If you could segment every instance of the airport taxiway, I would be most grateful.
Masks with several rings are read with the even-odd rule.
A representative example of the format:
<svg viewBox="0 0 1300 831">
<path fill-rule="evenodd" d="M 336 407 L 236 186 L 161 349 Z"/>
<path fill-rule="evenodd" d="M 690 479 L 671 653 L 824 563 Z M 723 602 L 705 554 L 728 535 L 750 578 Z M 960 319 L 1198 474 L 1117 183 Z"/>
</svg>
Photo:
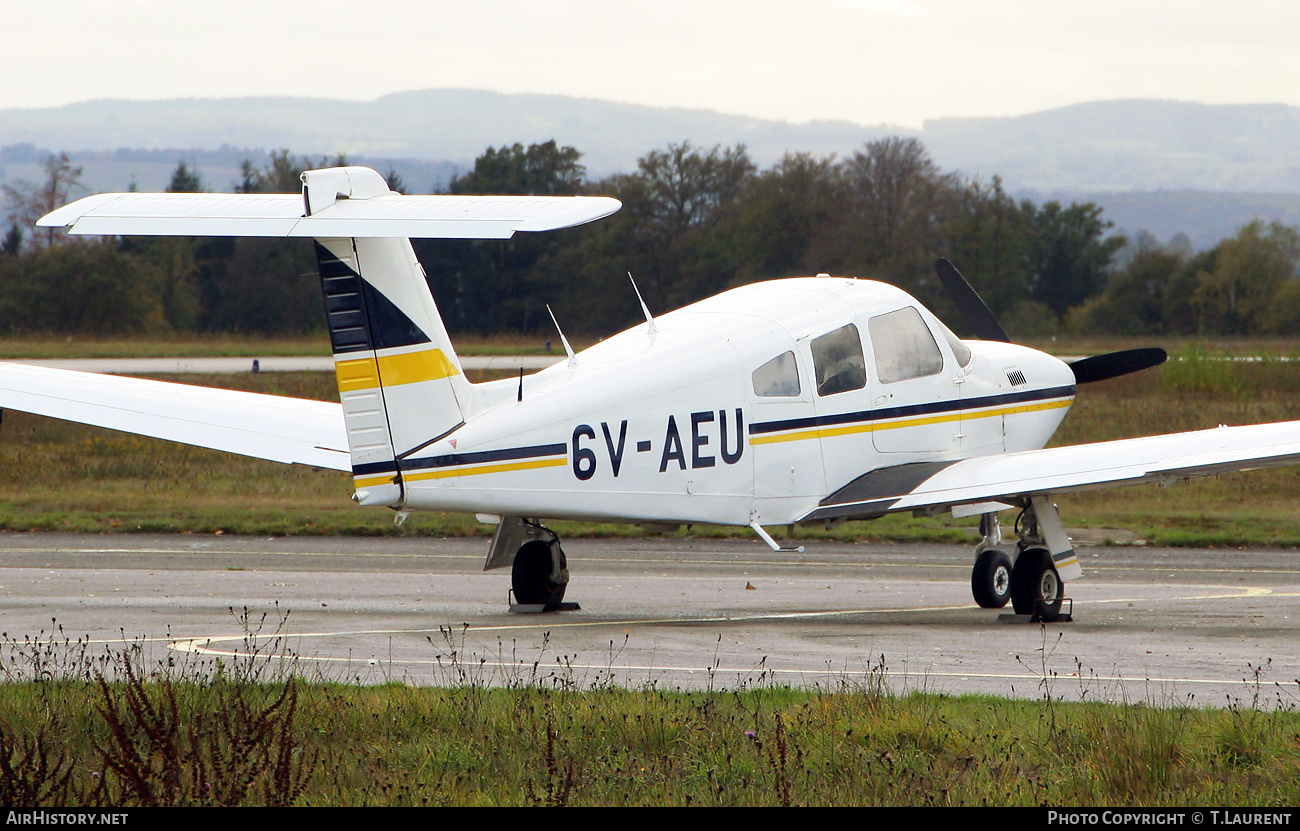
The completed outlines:
<svg viewBox="0 0 1300 831">
<path fill-rule="evenodd" d="M 1300 551 L 1163 549 L 1139 546 L 1082 548 L 1085 578 L 1067 585 L 1076 621 L 1043 625 L 1001 622 L 999 612 L 975 608 L 969 596 L 970 546 L 810 543 L 804 553 L 772 552 L 758 541 L 661 538 L 565 541 L 572 578 L 567 599 L 579 602 L 581 611 L 532 615 L 507 613 L 508 571 L 481 572 L 486 539 L 263 538 L 187 535 L 88 535 L 0 533 L 0 649 L 11 651 L 24 641 L 87 637 L 98 651 L 139 643 L 151 657 L 181 660 L 242 653 L 253 643 L 259 650 L 285 650 L 295 671 L 316 677 L 367 682 L 606 684 L 714 689 L 773 683 L 836 688 L 884 679 L 898 693 L 909 690 L 1220 705 L 1235 701 L 1300 702 Z"/>
</svg>

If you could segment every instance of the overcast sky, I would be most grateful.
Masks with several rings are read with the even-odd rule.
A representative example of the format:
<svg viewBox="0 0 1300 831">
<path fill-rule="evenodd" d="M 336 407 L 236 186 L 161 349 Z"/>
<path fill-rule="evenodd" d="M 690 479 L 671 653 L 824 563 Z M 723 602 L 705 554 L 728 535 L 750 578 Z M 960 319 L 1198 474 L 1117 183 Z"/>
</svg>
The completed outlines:
<svg viewBox="0 0 1300 831">
<path fill-rule="evenodd" d="M 62 0 L 5 3 L 0 24 L 0 108 L 54 106 L 96 98 L 149 98 L 287 95 L 368 100 L 396 91 L 449 87 L 563 94 L 650 105 L 695 107 L 794 121 L 825 119 L 916 127 L 930 117 L 1021 114 L 1084 101 L 1120 98 L 1165 98 L 1209 103 L 1300 102 L 1300 3 L 1277 0 L 1095 0 L 1086 3 L 1057 0 L 750 0 L 741 3 L 700 0 L 456 0 L 230 0 L 203 4 L 171 0 Z"/>
</svg>

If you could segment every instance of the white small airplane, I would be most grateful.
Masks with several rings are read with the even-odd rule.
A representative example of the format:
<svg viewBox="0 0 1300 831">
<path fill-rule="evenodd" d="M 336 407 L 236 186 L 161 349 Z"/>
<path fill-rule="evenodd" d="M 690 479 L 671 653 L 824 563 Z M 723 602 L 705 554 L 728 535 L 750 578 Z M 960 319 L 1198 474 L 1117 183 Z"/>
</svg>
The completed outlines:
<svg viewBox="0 0 1300 831">
<path fill-rule="evenodd" d="M 472 383 L 466 379 L 408 237 L 500 239 L 586 223 L 618 211 L 619 201 L 602 197 L 406 196 L 393 193 L 373 169 L 342 167 L 305 172 L 301 195 L 100 194 L 57 209 L 37 224 L 81 234 L 306 237 L 315 241 L 339 388 L 338 404 L 0 363 L 0 406 L 272 460 L 349 471 L 361 506 L 471 512 L 497 525 L 484 568 L 510 567 L 516 603 L 560 609 L 569 577 L 560 541 L 540 520 L 562 518 L 654 524 L 708 523 L 749 527 L 773 549 L 781 550 L 764 527 L 873 518 L 897 511 L 982 517 L 971 584 L 977 604 L 1051 620 L 1061 613 L 1064 583 L 1083 573 L 1052 499 L 1060 493 L 1300 463 L 1300 420 L 1043 449 L 1073 401 L 1076 385 L 1146 368 L 1166 360 L 1163 350 L 1129 350 L 1069 363 L 1011 342 L 987 308 L 947 260 L 935 267 L 980 340 L 961 340 L 909 294 L 881 282 L 823 275 L 742 286 L 645 322 L 575 355 L 563 338 L 568 360 L 525 378 Z M 1018 508 L 1016 545 L 1004 551 L 997 516 Z"/>
</svg>

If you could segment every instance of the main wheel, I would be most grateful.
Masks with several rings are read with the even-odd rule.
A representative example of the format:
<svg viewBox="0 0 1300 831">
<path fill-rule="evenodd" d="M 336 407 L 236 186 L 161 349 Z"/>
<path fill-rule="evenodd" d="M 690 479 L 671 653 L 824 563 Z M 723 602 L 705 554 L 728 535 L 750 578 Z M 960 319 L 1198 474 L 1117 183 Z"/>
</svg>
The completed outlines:
<svg viewBox="0 0 1300 831">
<path fill-rule="evenodd" d="M 972 593 L 977 604 L 983 608 L 1003 608 L 1011 597 L 1011 581 L 1012 565 L 1010 557 L 1004 552 L 995 548 L 990 548 L 981 552 L 976 559 L 971 576 Z"/>
<path fill-rule="evenodd" d="M 1055 620 L 1059 614 L 1062 604 L 1063 586 L 1049 552 L 1043 548 L 1030 548 L 1020 554 L 1011 573 L 1011 602 L 1016 613 L 1030 615 L 1037 613 L 1046 621 Z"/>
<path fill-rule="evenodd" d="M 568 582 L 554 582 L 551 577 L 552 566 L 551 543 L 543 540 L 533 540 L 522 545 L 516 554 L 512 569 L 512 587 L 516 602 L 525 605 L 543 605 L 549 607 L 557 606 L 563 599 Z M 556 543 L 562 569 L 565 565 L 564 556 Z"/>
</svg>

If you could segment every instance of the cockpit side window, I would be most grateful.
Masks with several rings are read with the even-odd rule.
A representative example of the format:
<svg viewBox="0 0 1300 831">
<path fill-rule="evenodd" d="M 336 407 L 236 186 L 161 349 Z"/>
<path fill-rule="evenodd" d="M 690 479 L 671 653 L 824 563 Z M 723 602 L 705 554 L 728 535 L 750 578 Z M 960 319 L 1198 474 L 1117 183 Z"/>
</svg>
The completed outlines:
<svg viewBox="0 0 1300 831">
<path fill-rule="evenodd" d="M 860 334 L 855 324 L 849 324 L 812 340 L 811 347 L 817 384 L 817 395 L 826 396 L 863 388 L 866 384 L 865 362 Z"/>
<path fill-rule="evenodd" d="M 787 351 L 765 363 L 753 372 L 752 377 L 754 391 L 757 396 L 763 397 L 786 396 L 798 396 L 801 391 L 800 383 L 793 351 Z"/>
<path fill-rule="evenodd" d="M 871 318 L 868 323 L 876 360 L 878 377 L 882 383 L 889 383 L 937 374 L 943 370 L 943 356 L 932 334 L 917 310 L 911 306 Z"/>
</svg>

